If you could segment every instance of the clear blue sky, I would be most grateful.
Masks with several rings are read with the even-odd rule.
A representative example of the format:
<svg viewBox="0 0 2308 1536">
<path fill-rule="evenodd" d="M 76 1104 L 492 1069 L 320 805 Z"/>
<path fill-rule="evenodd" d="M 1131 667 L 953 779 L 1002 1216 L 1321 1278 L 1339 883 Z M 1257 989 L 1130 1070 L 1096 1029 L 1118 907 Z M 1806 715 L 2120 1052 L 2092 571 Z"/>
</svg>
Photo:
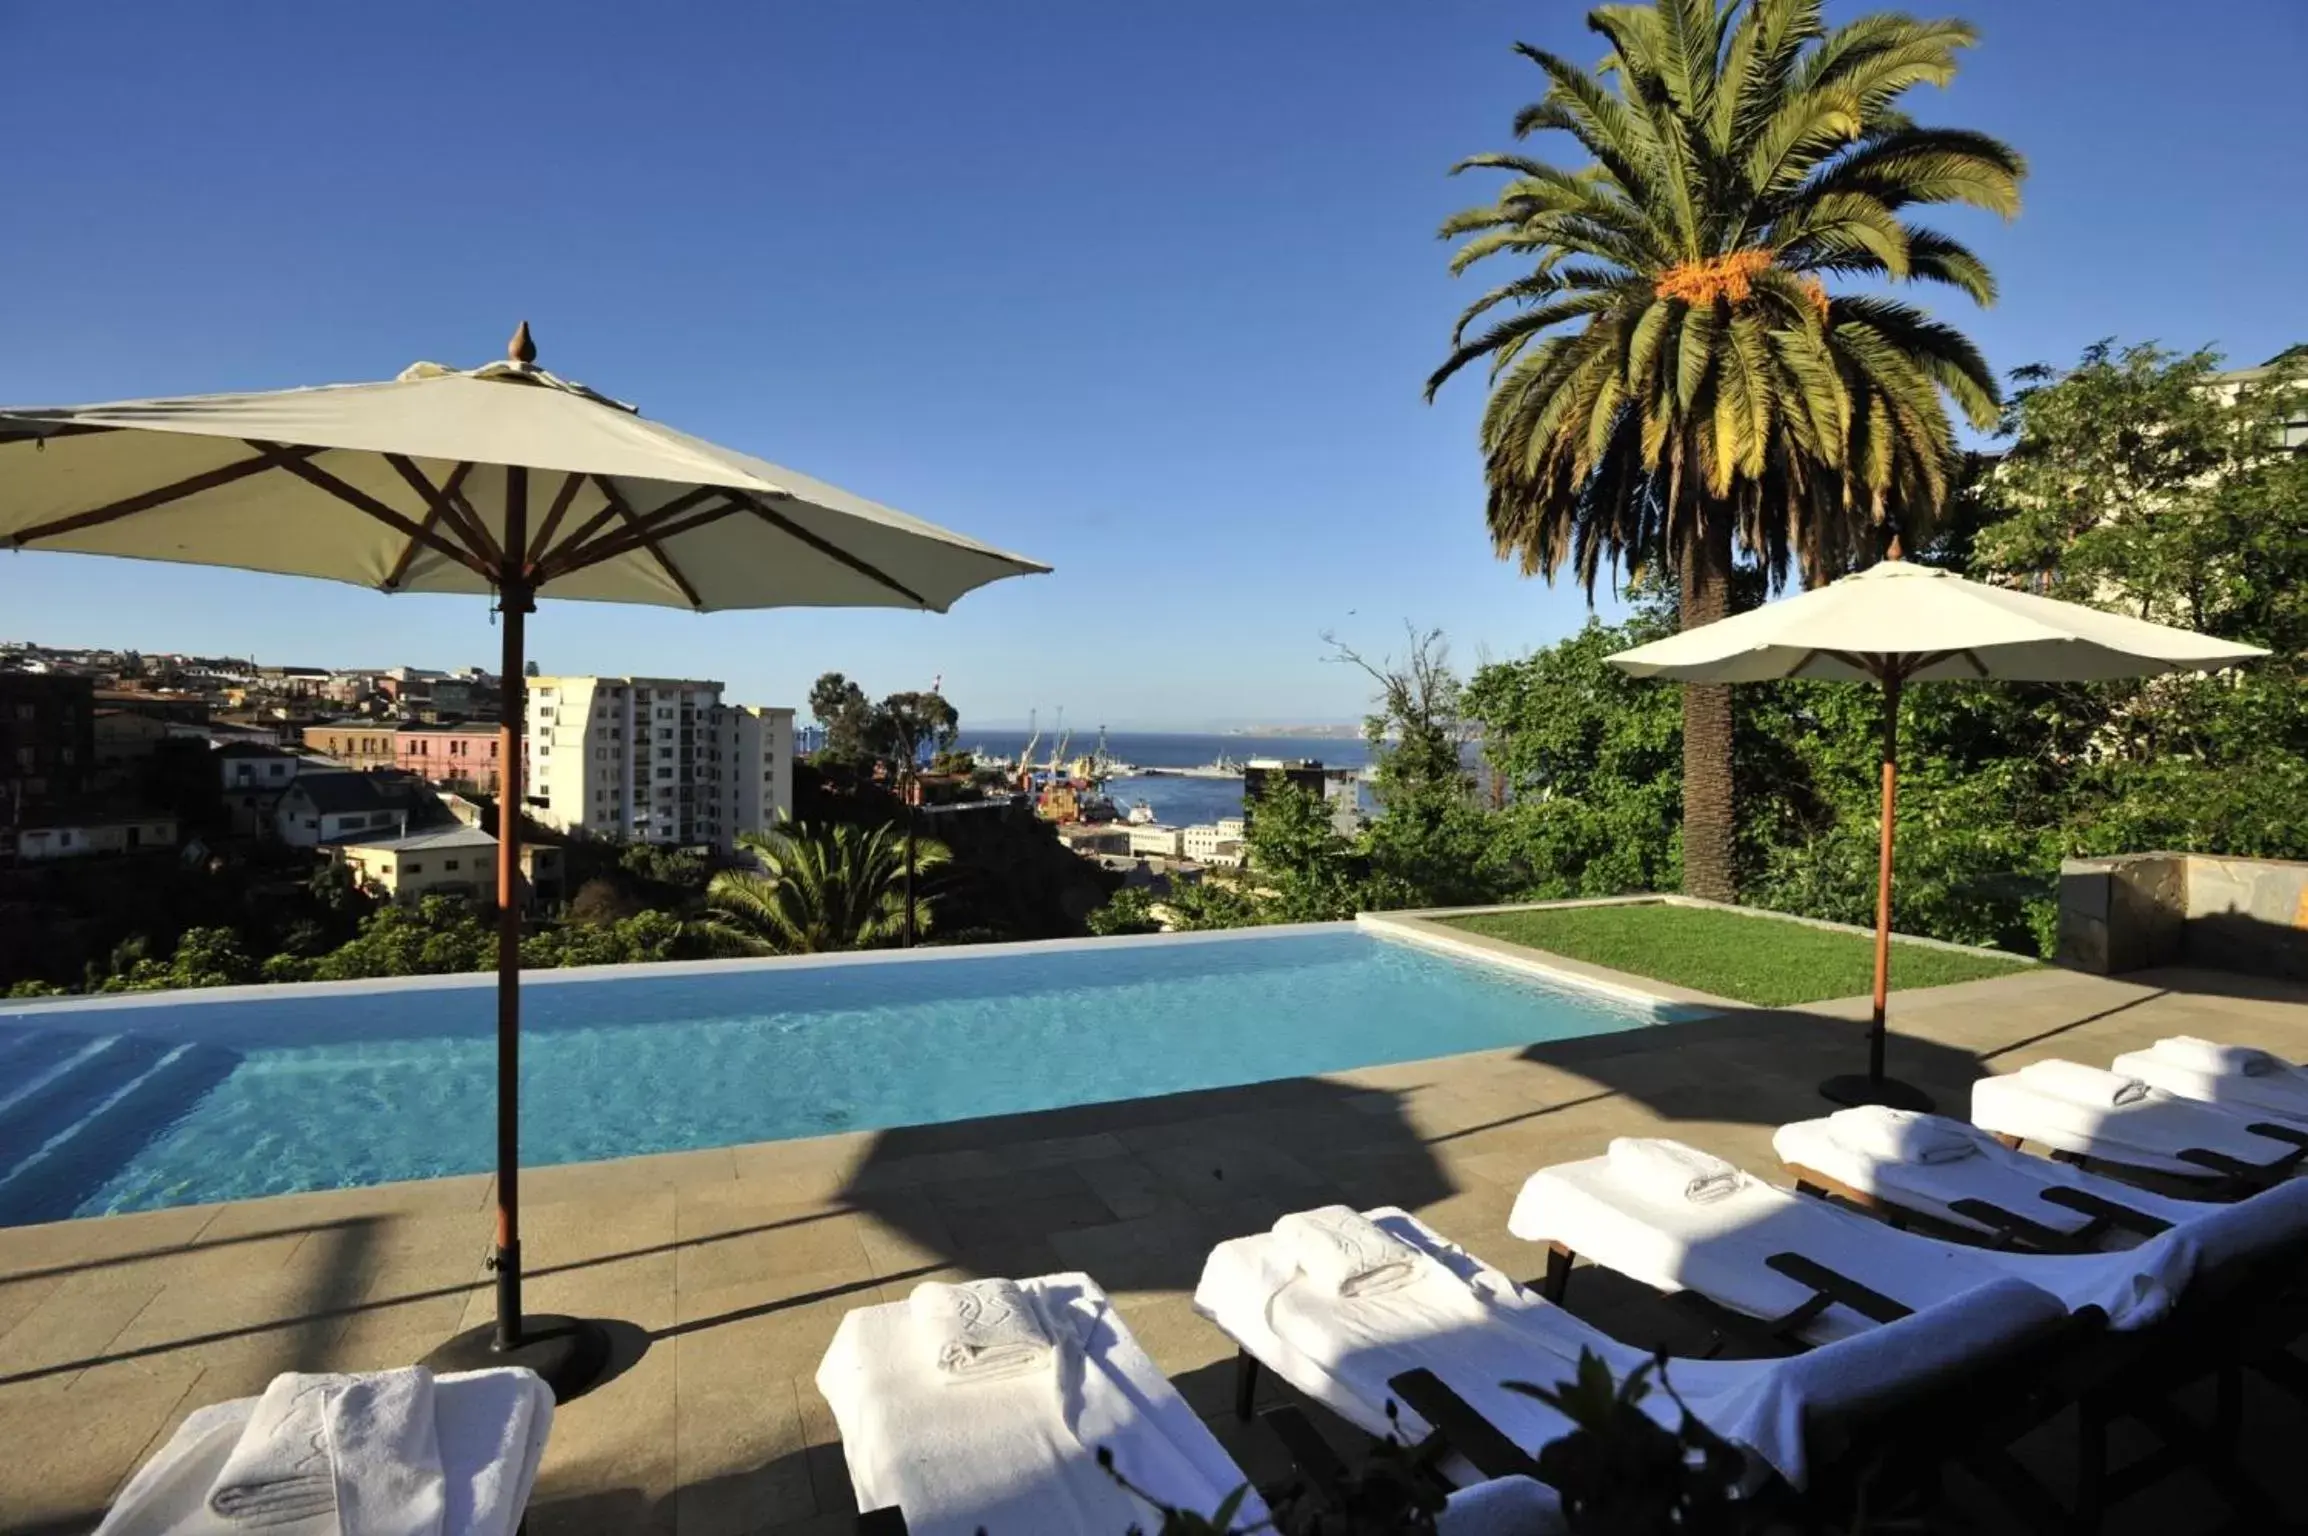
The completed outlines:
<svg viewBox="0 0 2308 1536">
<path fill-rule="evenodd" d="M 0 246 L 0 401 L 35 404 L 387 377 L 413 359 L 484 362 L 526 316 L 549 367 L 639 402 L 647 413 L 1053 563 L 1057 575 L 995 586 L 941 617 L 894 613 L 690 614 L 547 602 L 530 632 L 547 670 L 719 676 L 744 700 L 792 703 L 828 667 L 883 693 L 943 678 L 964 716 L 986 726 L 1064 704 L 1071 720 L 1155 727 L 1354 718 L 1365 700 L 1357 675 L 1322 662 L 1324 629 L 1383 652 L 1407 618 L 1447 628 L 1460 660 L 1522 652 L 1582 622 L 1581 594 L 1519 579 L 1488 554 L 1472 436 L 1479 382 L 1419 398 L 1467 286 L 1447 278 L 1434 224 L 1477 191 L 1442 174 L 1457 155 L 1499 146 L 1539 77 L 1508 51 L 1518 37 L 1593 58 L 1576 4 L 1458 0 L 1171 0 L 1162 4 L 793 2 L 752 6 L 11 6 L 0 19 L 8 220 Z M 2247 363 L 2308 337 L 2307 7 L 2298 0 L 1971 4 L 1986 37 L 1957 85 L 1919 113 L 2008 136 L 2034 163 L 2020 220 L 1952 219 L 1992 260 L 2005 296 L 1983 316 L 1944 296 L 2000 367 L 2066 358 L 2100 335 L 2218 346 Z M 0 560 L 0 637 L 234 653 L 314 663 L 492 663 L 496 641 L 481 604 L 228 573 L 30 553 Z"/>
</svg>

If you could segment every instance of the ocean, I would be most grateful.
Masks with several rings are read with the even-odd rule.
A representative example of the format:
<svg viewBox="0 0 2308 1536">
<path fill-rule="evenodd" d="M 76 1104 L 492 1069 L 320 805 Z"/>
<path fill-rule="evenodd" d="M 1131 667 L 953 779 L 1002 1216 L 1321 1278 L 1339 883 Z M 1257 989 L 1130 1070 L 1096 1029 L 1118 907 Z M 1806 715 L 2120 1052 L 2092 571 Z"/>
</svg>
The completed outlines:
<svg viewBox="0 0 2308 1536">
<path fill-rule="evenodd" d="M 1238 761 L 1254 757 L 1314 759 L 1329 767 L 1363 767 L 1368 761 L 1368 746 L 1358 737 L 1340 738 L 1251 736 L 1227 734 L 1109 732 L 1106 743 L 1113 758 L 1138 766 L 1185 767 L 1209 764 L 1223 756 Z M 1241 779 L 1214 779 L 1137 776 L 1110 780 L 1106 790 L 1125 813 L 1136 801 L 1146 801 L 1158 820 L 1171 826 L 1204 823 L 1241 814 Z M 955 745 L 962 750 L 1014 758 L 1027 739 L 1024 731 L 973 731 L 965 721 Z M 1095 748 L 1097 733 L 1094 728 L 1074 733 L 1067 757 L 1086 755 Z M 1045 730 L 1035 755 L 1045 761 L 1054 743 L 1054 734 Z"/>
</svg>

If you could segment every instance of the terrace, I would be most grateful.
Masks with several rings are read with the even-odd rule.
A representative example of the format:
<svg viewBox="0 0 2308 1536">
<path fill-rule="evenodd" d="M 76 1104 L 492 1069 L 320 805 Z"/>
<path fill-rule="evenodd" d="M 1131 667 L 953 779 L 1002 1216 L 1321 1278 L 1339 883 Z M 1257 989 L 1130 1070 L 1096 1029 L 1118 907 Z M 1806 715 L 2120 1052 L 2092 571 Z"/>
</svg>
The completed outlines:
<svg viewBox="0 0 2308 1536">
<path fill-rule="evenodd" d="M 1232 1418 L 1232 1347 L 1187 1301 L 1211 1244 L 1316 1203 L 1399 1204 L 1512 1274 L 1536 1275 L 1541 1256 L 1506 1233 L 1506 1215 L 1523 1177 L 1541 1165 L 1594 1153 L 1614 1134 L 1669 1133 L 1767 1174 L 1775 1125 L 1819 1113 L 1818 1078 L 1851 1062 L 1865 1000 L 1769 1009 L 1727 1004 L 1717 1016 L 1517 1048 L 980 1120 L 539 1168 L 523 1176 L 530 1306 L 619 1319 L 615 1374 L 557 1416 L 529 1523 L 530 1532 L 814 1533 L 844 1530 L 854 1511 L 840 1446 L 811 1374 L 846 1309 L 903 1297 L 921 1278 L 1084 1269 L 1104 1284 L 1137 1337 L 1255 1477 L 1281 1473 L 1280 1449 Z M 492 1306 L 481 1262 L 492 1181 L 472 1175 L 0 1229 L 0 1532 L 85 1530 L 122 1480 L 195 1405 L 259 1391 L 277 1371 L 366 1369 L 406 1363 Z M 2253 1042 L 2292 1058 L 2308 1057 L 2308 987 L 2172 968 L 2113 978 L 2037 969 L 1900 995 L 1892 1070 L 1957 1106 L 1973 1078 L 2053 1055 L 2098 1062 L 2176 1032 Z M 1627 1340 L 1690 1345 L 1689 1325 L 1651 1296 L 1582 1269 L 1568 1304 Z M 2208 1500 L 2191 1473 L 2124 1507 L 2113 1529 L 2195 1530 Z M 2305 1430 L 2297 1404 L 2251 1401 L 2246 1421 L 2271 1462 Z M 2066 1442 L 2055 1423 L 2022 1450 L 2056 1484 Z M 1951 1479 L 1949 1529 L 1986 1519 L 1977 1491 Z"/>
</svg>

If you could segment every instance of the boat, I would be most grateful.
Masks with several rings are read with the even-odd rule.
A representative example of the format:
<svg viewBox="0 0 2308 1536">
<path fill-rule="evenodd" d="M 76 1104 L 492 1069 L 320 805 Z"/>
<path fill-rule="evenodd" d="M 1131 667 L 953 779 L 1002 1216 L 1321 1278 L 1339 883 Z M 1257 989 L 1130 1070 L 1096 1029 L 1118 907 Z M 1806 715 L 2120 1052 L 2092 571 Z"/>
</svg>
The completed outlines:
<svg viewBox="0 0 2308 1536">
<path fill-rule="evenodd" d="M 1156 822 L 1156 814 L 1150 804 L 1144 798 L 1133 802 L 1125 818 L 1130 825 L 1150 825 Z"/>
</svg>

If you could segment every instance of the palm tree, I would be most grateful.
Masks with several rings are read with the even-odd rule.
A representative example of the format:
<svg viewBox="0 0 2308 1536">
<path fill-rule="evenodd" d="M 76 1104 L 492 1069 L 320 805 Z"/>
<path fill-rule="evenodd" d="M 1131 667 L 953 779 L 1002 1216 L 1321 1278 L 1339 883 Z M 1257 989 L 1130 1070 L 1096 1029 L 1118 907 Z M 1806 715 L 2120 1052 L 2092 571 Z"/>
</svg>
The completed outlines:
<svg viewBox="0 0 2308 1536">
<path fill-rule="evenodd" d="M 716 947 L 734 953 L 789 954 L 882 947 L 895 943 L 906 930 L 905 848 L 902 830 L 888 826 L 865 829 L 843 822 L 829 826 L 790 823 L 765 833 L 740 835 L 738 842 L 761 866 L 760 870 L 728 870 L 716 874 L 708 885 L 702 930 Z M 915 845 L 916 874 L 947 864 L 951 853 L 940 843 L 923 839 Z M 935 897 L 922 895 L 914 900 L 916 931 L 927 932 L 934 915 Z"/>
<path fill-rule="evenodd" d="M 1901 534 L 1917 538 L 1944 501 L 1957 458 L 1947 401 L 1983 430 L 1996 421 L 1999 393 L 1986 361 L 1962 333 L 1880 293 L 1830 293 L 1829 279 L 1944 282 L 1984 305 L 1995 295 L 1985 263 L 1957 241 L 1902 217 L 1914 206 L 1957 202 L 2014 215 L 2024 163 L 2013 149 L 1979 132 L 1918 126 L 1897 103 L 1917 83 L 1946 84 L 1975 33 L 1967 24 L 1877 13 L 1828 30 L 1817 0 L 1659 0 L 1589 13 L 1609 52 L 1593 73 L 1533 46 L 1517 46 L 1548 78 L 1546 95 L 1516 115 L 1515 133 L 1566 132 L 1589 160 L 1569 167 L 1524 154 L 1477 154 L 1453 169 L 1497 169 L 1511 177 L 1496 199 L 1446 221 L 1454 273 L 1499 255 L 1527 259 L 1528 270 L 1469 305 L 1427 393 L 1477 359 L 1488 360 L 1491 391 L 1481 428 L 1494 550 L 1549 578 L 1568 561 L 1591 599 L 1600 573 L 1666 568 L 1679 579 L 1683 625 L 1724 617 L 1740 549 L 1778 586 L 1796 563 L 1807 581 L 1864 562 Z M 1732 715 L 1728 688 L 1688 686 L 1684 703 L 1684 889 L 1699 896 L 1733 896 Z"/>
</svg>

